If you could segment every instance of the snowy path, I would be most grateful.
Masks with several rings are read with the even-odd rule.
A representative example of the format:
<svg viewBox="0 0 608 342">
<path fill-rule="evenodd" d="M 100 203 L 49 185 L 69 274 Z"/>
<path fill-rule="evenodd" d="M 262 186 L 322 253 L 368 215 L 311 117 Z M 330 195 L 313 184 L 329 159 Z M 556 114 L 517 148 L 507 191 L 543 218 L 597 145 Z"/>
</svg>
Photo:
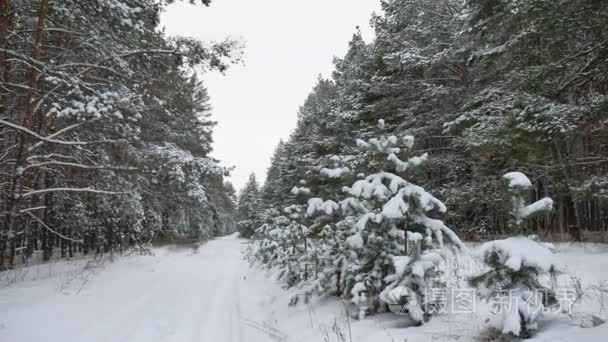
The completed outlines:
<svg viewBox="0 0 608 342">
<path fill-rule="evenodd" d="M 0 290 L 0 341 L 41 341 L 134 342 L 175 341 L 188 342 L 211 341 L 234 342 L 259 340 L 267 341 L 269 337 L 247 324 L 248 317 L 244 317 L 241 308 L 242 284 L 246 280 L 241 276 L 248 266 L 242 259 L 240 240 L 215 240 L 201 247 L 198 255 L 186 250 L 177 252 L 161 251 L 167 254 L 159 257 L 140 257 L 126 258 L 91 276 L 87 282 L 82 275 L 61 291 L 57 291 L 66 278 L 22 283 L 16 287 Z"/>
</svg>

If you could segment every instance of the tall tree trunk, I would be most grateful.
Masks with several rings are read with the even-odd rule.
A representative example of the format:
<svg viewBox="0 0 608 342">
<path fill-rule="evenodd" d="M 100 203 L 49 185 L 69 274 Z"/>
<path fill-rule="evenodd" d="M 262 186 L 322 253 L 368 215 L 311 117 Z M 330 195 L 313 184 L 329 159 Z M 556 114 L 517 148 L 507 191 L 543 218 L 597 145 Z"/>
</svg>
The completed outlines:
<svg viewBox="0 0 608 342">
<path fill-rule="evenodd" d="M 554 142 L 555 152 L 554 156 L 556 160 L 556 164 L 561 165 L 561 170 L 572 201 L 573 209 L 574 214 L 576 222 L 576 226 L 573 231 L 574 239 L 578 241 L 583 241 L 582 232 L 583 224 L 580 216 L 580 212 L 578 204 L 579 199 L 576 193 L 572 192 L 572 184 L 570 172 L 571 164 L 568 159 L 568 157 L 563 157 L 561 153 L 559 144 L 555 140 Z"/>
<path fill-rule="evenodd" d="M 30 74 L 29 85 L 30 88 L 26 97 L 25 104 L 25 114 L 23 120 L 23 126 L 30 129 L 33 127 L 33 117 L 36 106 L 35 99 L 38 94 L 40 71 L 36 68 L 31 68 Z M 41 56 L 44 39 L 44 34 L 49 8 L 49 0 L 41 0 L 36 31 L 35 30 L 34 45 L 31 57 L 36 60 L 39 60 Z"/>
<path fill-rule="evenodd" d="M 8 48 L 8 43 L 7 39 L 9 30 L 11 26 L 12 6 L 8 0 L 0 0 L 0 47 Z M 12 64 L 10 63 L 5 53 L 0 56 L 0 73 L 4 82 L 8 82 L 11 77 L 12 68 Z M 8 96 L 0 96 L 0 113 L 4 113 L 7 109 L 8 103 Z"/>
<path fill-rule="evenodd" d="M 16 235 L 16 217 L 20 215 L 19 210 L 19 199 L 17 195 L 19 194 L 24 182 L 32 182 L 33 178 L 26 175 L 20 174 L 19 170 L 25 166 L 27 157 L 27 150 L 30 140 L 29 134 L 21 133 L 20 138 L 10 196 L 9 210 L 6 215 L 5 219 L 7 234 L 8 260 L 6 260 L 9 268 L 13 268 L 14 262 Z M 27 95 L 24 100 L 23 105 L 24 110 L 23 113 L 22 126 L 31 130 L 33 126 L 33 115 L 36 107 L 34 100 L 38 94 L 39 80 L 40 74 L 37 68 L 31 68 L 29 82 L 30 88 Z M 42 51 L 45 28 L 49 7 L 49 0 L 41 0 L 37 25 L 34 36 L 34 46 L 32 52 L 31 58 L 39 61 Z"/>
<path fill-rule="evenodd" d="M 0 0 L 0 47 L 8 48 L 8 42 L 7 40 L 8 32 L 11 26 L 11 15 L 12 7 L 9 0 Z M 7 253 L 8 239 L 8 225 L 6 225 L 0 229 L 0 271 L 5 268 L 5 258 Z M 6 54 L 0 54 L 0 74 L 2 82 L 6 82 L 10 79 L 11 73 L 11 65 Z M 0 115 L 5 115 L 9 105 L 8 96 L 0 95 Z M 7 206 L 1 209 L 8 211 L 10 210 L 9 197 L 7 195 L 5 205 Z M 2 144 L 6 147 L 11 146 L 7 144 Z"/>
</svg>

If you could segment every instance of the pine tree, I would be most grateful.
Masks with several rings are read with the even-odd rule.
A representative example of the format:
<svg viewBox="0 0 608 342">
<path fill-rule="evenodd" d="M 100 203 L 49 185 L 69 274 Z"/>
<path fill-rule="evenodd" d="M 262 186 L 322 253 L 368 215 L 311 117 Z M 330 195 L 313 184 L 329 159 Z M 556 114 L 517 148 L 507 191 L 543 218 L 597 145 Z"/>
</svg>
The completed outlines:
<svg viewBox="0 0 608 342">
<path fill-rule="evenodd" d="M 251 173 L 249 177 L 248 181 L 240 192 L 238 198 L 237 210 L 238 220 L 238 228 L 242 237 L 248 238 L 252 236 L 257 228 L 261 225 L 260 213 L 262 204 L 261 199 L 259 186 L 254 173 Z"/>
<path fill-rule="evenodd" d="M 308 294 L 334 294 L 349 298 L 358 306 L 359 318 L 380 310 L 381 302 L 393 304 L 392 300 L 403 300 L 402 296 L 396 296 L 397 290 L 405 294 L 405 289 L 415 296 L 407 299 L 410 306 L 410 315 L 417 321 L 422 322 L 426 290 L 441 283 L 442 251 L 446 244 L 453 245 L 458 249 L 464 249 L 462 242 L 442 221 L 428 217 L 430 213 L 445 212 L 446 208 L 442 203 L 423 189 L 396 175 L 410 173 L 427 159 L 428 155 L 414 156 L 404 161 L 400 158 L 412 152 L 414 138 L 406 135 L 400 139 L 385 132 L 384 121 L 380 120 L 378 130 L 379 137 L 357 141 L 359 152 L 360 163 L 376 169 L 373 173 L 356 181 L 349 187 L 342 187 L 342 197 L 326 200 L 317 197 L 309 198 L 306 214 L 310 223 L 307 229 L 267 226 L 262 232 L 267 236 L 278 235 L 282 237 L 275 244 L 261 238 L 261 246 L 270 246 L 273 253 L 291 255 L 299 266 L 296 272 L 290 269 L 292 273 L 307 274 L 310 269 L 316 269 L 316 278 L 297 277 L 308 289 Z M 347 166 L 331 168 L 321 168 L 321 177 L 338 180 L 356 173 Z M 304 186 L 292 188 L 292 193 L 309 195 L 311 191 Z M 406 244 L 408 240 L 414 244 L 416 252 L 406 257 Z M 285 213 L 299 213 L 296 205 L 285 208 Z M 286 246 L 294 245 L 293 251 L 289 250 L 278 242 L 286 239 Z M 335 163 L 352 159 L 335 157 Z M 273 259 L 261 252 L 261 260 Z M 304 222 L 300 214 L 292 217 Z"/>
<path fill-rule="evenodd" d="M 266 179 L 261 190 L 261 194 L 263 202 L 265 208 L 273 207 L 281 203 L 281 198 L 280 193 L 283 181 L 284 181 L 284 176 L 281 171 L 281 166 L 283 165 L 285 156 L 285 148 L 283 140 L 280 140 L 278 145 L 276 147 L 271 160 L 271 164 L 266 173 Z"/>
</svg>

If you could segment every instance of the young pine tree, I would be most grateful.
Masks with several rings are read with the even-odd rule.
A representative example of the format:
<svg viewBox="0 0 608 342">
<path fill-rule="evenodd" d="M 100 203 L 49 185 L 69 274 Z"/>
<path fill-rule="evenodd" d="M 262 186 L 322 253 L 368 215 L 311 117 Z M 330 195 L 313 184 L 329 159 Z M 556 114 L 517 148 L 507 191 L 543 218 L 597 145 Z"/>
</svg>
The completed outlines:
<svg viewBox="0 0 608 342">
<path fill-rule="evenodd" d="M 537 321 L 545 307 L 556 303 L 556 297 L 554 292 L 549 286 L 542 283 L 541 275 L 550 275 L 553 280 L 558 271 L 558 267 L 552 251 L 545 245 L 532 239 L 522 236 L 516 236 L 483 244 L 481 248 L 481 256 L 489 270 L 468 280 L 471 285 L 478 288 L 482 298 L 493 300 L 496 315 L 493 316 L 492 325 L 503 333 L 528 338 L 538 327 Z M 521 232 L 524 220 L 536 214 L 551 210 L 553 202 L 550 198 L 545 198 L 526 206 L 525 201 L 532 186 L 531 181 L 521 172 L 509 172 L 502 177 L 509 182 L 509 190 L 512 196 L 513 208 L 511 212 L 511 228 Z"/>
<path fill-rule="evenodd" d="M 421 187 L 407 181 L 403 178 L 428 159 L 428 155 L 412 156 L 405 161 L 401 159 L 412 153 L 415 139 L 411 136 L 396 137 L 385 133 L 384 122 L 380 119 L 378 127 L 379 136 L 366 141 L 357 140 L 363 163 L 357 163 L 376 169 L 370 175 L 363 175 L 349 187 L 344 187 L 345 198 L 337 201 L 314 198 L 309 200 L 308 214 L 336 215 L 336 222 L 325 225 L 318 246 L 320 250 L 322 270 L 313 284 L 312 290 L 322 294 L 327 292 L 338 293 L 349 298 L 357 306 L 359 318 L 378 311 L 385 304 L 403 303 L 408 306 L 407 312 L 416 322 L 421 323 L 427 302 L 426 294 L 431 288 L 445 284 L 441 278 L 446 246 L 451 244 L 457 250 L 465 250 L 464 246 L 456 234 L 441 221 L 430 217 L 447 210 L 444 204 Z M 337 176 L 350 170 L 343 168 L 321 170 L 327 176 Z M 406 247 L 409 242 L 414 247 L 411 251 Z"/>
</svg>

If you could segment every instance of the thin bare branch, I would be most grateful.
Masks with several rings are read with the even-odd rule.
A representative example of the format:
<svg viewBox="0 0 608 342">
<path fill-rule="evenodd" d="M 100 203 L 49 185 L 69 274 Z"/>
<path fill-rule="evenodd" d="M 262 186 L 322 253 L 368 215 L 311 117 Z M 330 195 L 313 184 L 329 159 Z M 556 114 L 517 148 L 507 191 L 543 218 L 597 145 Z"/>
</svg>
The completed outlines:
<svg viewBox="0 0 608 342">
<path fill-rule="evenodd" d="M 79 192 L 92 193 L 110 195 L 119 195 L 126 194 L 126 192 L 119 192 L 99 190 L 94 189 L 90 188 L 50 188 L 46 189 L 43 189 L 31 191 L 20 195 L 16 195 L 16 198 L 19 199 L 42 194 L 46 193 L 59 192 Z"/>
<path fill-rule="evenodd" d="M 23 209 L 20 210 L 20 213 L 24 213 L 32 211 L 41 210 L 48 208 L 45 206 L 37 206 L 39 207 L 34 207 Z"/>
<path fill-rule="evenodd" d="M 100 169 L 112 170 L 121 171 L 134 171 L 139 169 L 131 167 L 120 167 L 100 165 L 87 165 L 76 163 L 66 162 L 53 160 L 53 161 L 42 162 L 35 164 L 31 164 L 26 166 L 22 169 L 22 173 L 23 172 L 29 169 L 43 167 L 51 165 L 63 166 L 76 168 L 93 170 Z"/>
</svg>

